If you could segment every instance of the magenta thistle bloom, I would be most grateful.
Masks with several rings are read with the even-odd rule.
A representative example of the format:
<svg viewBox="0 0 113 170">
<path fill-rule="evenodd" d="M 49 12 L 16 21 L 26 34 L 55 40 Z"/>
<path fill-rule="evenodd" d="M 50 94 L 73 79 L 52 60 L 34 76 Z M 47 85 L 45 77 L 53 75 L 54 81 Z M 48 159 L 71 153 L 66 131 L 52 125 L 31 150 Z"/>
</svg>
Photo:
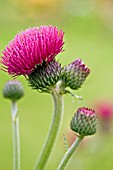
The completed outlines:
<svg viewBox="0 0 113 170">
<path fill-rule="evenodd" d="M 85 136 L 95 134 L 97 131 L 97 125 L 98 125 L 97 121 L 97 117 L 94 110 L 87 108 L 83 107 L 78 109 L 76 114 L 74 116 L 71 121 L 70 126 L 73 131 L 77 133 L 81 136 Z"/>
<path fill-rule="evenodd" d="M 27 29 L 17 34 L 14 38 L 8 45 L 2 53 L 3 53 L 2 61 L 1 61 L 4 66 L 3 67 L 4 71 L 8 71 L 8 73 L 14 76 L 21 75 L 29 75 L 34 69 L 36 65 L 40 65 L 44 62 L 42 61 L 48 62 L 52 61 L 56 55 L 62 51 L 63 51 L 63 43 L 64 45 L 63 38 L 64 34 L 62 30 L 58 30 L 57 27 L 49 26 L 43 26 L 39 27 L 36 27 Z"/>
</svg>

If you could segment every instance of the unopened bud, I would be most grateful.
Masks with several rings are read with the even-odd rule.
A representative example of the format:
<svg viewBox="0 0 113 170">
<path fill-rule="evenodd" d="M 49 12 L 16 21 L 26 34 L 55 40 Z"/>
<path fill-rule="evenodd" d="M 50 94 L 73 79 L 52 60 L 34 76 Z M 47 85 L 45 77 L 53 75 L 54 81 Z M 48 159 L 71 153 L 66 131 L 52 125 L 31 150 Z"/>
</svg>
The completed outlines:
<svg viewBox="0 0 113 170">
<path fill-rule="evenodd" d="M 77 133 L 81 136 L 85 136 L 95 134 L 97 131 L 97 127 L 98 123 L 97 122 L 97 118 L 94 110 L 88 108 L 82 107 L 83 108 L 79 108 L 77 111 L 77 112 L 74 116 L 71 121 L 70 126 L 73 131 Z"/>
<path fill-rule="evenodd" d="M 22 85 L 19 81 L 15 80 L 11 80 L 7 82 L 4 87 L 3 91 L 3 95 L 4 97 L 9 99 L 13 101 L 15 101 L 21 98 L 21 96 L 22 98 L 24 94 L 24 90 Z"/>
<path fill-rule="evenodd" d="M 61 72 L 61 78 L 64 82 L 65 87 L 70 87 L 72 89 L 76 90 L 81 87 L 81 86 L 84 82 L 86 78 L 89 74 L 90 73 L 90 69 L 86 66 L 80 58 L 77 59 L 73 62 L 71 63 L 67 66 L 63 67 L 63 68 Z"/>
</svg>

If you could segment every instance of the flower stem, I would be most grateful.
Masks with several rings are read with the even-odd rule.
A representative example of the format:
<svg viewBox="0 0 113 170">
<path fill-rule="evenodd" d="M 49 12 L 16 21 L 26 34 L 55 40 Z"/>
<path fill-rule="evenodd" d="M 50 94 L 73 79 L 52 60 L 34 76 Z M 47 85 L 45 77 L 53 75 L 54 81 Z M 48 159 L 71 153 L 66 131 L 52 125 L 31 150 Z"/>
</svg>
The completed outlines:
<svg viewBox="0 0 113 170">
<path fill-rule="evenodd" d="M 60 92 L 59 88 L 55 88 L 57 89 L 53 89 L 53 93 L 52 93 L 54 104 L 54 110 L 52 120 L 48 134 L 44 145 L 41 153 L 38 160 L 37 161 L 35 165 L 34 170 L 43 170 L 48 160 L 52 150 L 53 150 L 54 145 L 56 141 L 60 127 L 62 121 L 63 111 L 63 103 L 62 94 Z"/>
<path fill-rule="evenodd" d="M 13 137 L 13 170 L 20 170 L 20 142 L 19 127 L 19 117 L 17 111 L 18 113 L 18 108 L 16 102 L 14 101 L 12 101 L 12 123 Z"/>
<path fill-rule="evenodd" d="M 63 170 L 66 166 L 70 158 L 81 142 L 83 138 L 84 137 L 77 137 L 73 144 L 72 145 L 66 153 L 60 163 L 57 169 L 58 170 Z"/>
</svg>

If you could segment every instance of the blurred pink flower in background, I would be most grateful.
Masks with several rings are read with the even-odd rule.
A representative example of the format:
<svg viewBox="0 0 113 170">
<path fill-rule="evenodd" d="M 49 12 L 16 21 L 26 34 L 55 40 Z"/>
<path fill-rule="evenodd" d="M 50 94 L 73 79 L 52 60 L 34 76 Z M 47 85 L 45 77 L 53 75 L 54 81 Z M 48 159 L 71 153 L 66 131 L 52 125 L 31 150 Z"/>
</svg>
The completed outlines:
<svg viewBox="0 0 113 170">
<path fill-rule="evenodd" d="M 109 100 L 99 100 L 101 101 L 96 101 L 94 104 L 94 108 L 96 111 L 98 118 L 100 122 L 100 130 L 103 132 L 110 132 L 112 129 L 113 113 L 113 102 Z"/>
<path fill-rule="evenodd" d="M 67 130 L 66 137 L 67 142 L 70 148 L 71 144 L 72 145 L 76 138 L 76 136 L 72 130 Z"/>
<path fill-rule="evenodd" d="M 109 120 L 113 118 L 113 102 L 106 100 L 101 100 L 95 103 L 95 105 L 96 109 L 95 107 L 97 113 L 99 117 L 99 118 L 103 120 L 104 119 L 105 120 Z"/>
</svg>

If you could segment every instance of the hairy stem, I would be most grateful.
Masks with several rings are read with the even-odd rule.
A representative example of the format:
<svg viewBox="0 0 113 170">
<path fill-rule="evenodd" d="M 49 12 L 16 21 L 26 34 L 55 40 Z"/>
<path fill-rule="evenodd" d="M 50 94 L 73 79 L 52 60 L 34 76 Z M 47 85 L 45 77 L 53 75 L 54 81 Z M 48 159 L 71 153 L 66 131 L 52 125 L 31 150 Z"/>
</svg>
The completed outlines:
<svg viewBox="0 0 113 170">
<path fill-rule="evenodd" d="M 17 113 L 18 112 L 18 108 L 16 102 L 12 101 L 12 123 L 13 137 L 13 170 L 20 170 L 20 141 L 19 126 L 19 117 Z"/>
<path fill-rule="evenodd" d="M 60 163 L 57 169 L 58 170 L 63 170 L 66 166 L 70 158 L 81 142 L 83 138 L 84 137 L 77 137 L 77 139 L 75 141 L 66 153 Z"/>
<path fill-rule="evenodd" d="M 50 156 L 52 151 L 57 138 L 60 127 L 62 121 L 63 111 L 63 103 L 62 94 L 60 92 L 59 88 L 55 88 L 57 89 L 53 89 L 53 93 L 52 93 L 54 104 L 54 110 L 52 119 L 49 131 L 44 145 L 41 153 L 38 160 L 37 161 L 35 165 L 34 170 L 43 170 Z"/>
</svg>

